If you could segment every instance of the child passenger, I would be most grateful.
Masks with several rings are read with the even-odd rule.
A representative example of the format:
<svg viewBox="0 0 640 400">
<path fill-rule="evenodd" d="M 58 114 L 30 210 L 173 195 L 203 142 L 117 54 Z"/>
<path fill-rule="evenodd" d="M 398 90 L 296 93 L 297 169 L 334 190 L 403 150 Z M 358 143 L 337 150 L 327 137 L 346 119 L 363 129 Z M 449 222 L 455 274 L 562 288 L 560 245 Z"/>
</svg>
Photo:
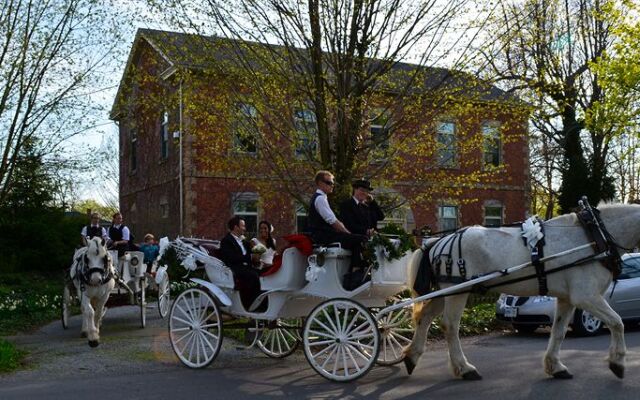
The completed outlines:
<svg viewBox="0 0 640 400">
<path fill-rule="evenodd" d="M 144 254 L 144 262 L 147 266 L 147 272 L 151 271 L 152 266 L 154 261 L 155 261 L 159 254 L 159 246 L 155 242 L 155 237 L 149 233 L 144 236 L 144 243 L 140 245 L 140 249 Z"/>
</svg>

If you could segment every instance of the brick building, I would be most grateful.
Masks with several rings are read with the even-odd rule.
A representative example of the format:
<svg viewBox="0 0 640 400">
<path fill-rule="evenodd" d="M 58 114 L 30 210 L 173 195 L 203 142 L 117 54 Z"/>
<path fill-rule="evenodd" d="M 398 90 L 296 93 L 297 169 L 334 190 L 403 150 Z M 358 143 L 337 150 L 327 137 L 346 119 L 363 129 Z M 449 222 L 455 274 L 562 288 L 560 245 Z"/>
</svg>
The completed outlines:
<svg viewBox="0 0 640 400">
<path fill-rule="evenodd" d="M 174 237 L 178 234 L 218 238 L 226 232 L 225 223 L 234 213 L 246 217 L 250 230 L 259 220 L 266 219 L 275 224 L 275 237 L 302 230 L 306 214 L 304 208 L 289 195 L 278 190 L 265 191 L 263 183 L 273 178 L 260 167 L 236 175 L 212 167 L 202 160 L 218 157 L 230 165 L 247 154 L 229 154 L 229 146 L 216 147 L 210 143 L 230 140 L 220 133 L 231 128 L 215 121 L 204 121 L 192 113 L 190 96 L 206 97 L 215 105 L 223 94 L 220 84 L 226 77 L 205 72 L 218 60 L 189 40 L 189 34 L 140 29 L 136 35 L 110 117 L 119 125 L 120 171 L 120 206 L 126 222 L 138 238 L 148 232 Z M 442 169 L 483 169 L 485 165 L 500 165 L 499 177 L 473 184 L 454 196 L 434 197 L 430 202 L 412 202 L 414 183 L 409 179 L 393 181 L 388 189 L 409 200 L 405 205 L 389 213 L 386 222 L 400 223 L 408 230 L 427 225 L 439 230 L 474 224 L 496 225 L 525 219 L 529 203 L 529 179 L 526 112 L 515 112 L 513 106 L 497 109 L 495 105 L 514 101 L 507 94 L 490 85 L 476 98 L 475 109 L 479 110 L 474 118 L 453 118 L 445 113 L 436 114 L 424 113 L 433 125 L 432 135 L 447 143 L 455 143 L 457 132 L 464 129 L 482 136 L 495 136 L 494 144 L 478 152 L 472 162 L 463 167 L 455 163 L 442 162 Z M 458 157 L 455 146 L 445 148 L 437 157 L 449 156 L 454 160 Z M 371 136 L 384 127 L 373 121 L 370 126 Z M 432 69 L 428 73 L 447 77 L 448 70 Z M 420 172 L 421 160 L 415 159 L 416 171 Z M 398 68 L 417 68 L 408 64 L 398 64 Z M 307 173 L 306 184 L 310 187 L 312 175 Z M 250 114 L 251 110 L 245 107 L 240 113 Z M 461 81 L 452 80 L 449 84 L 462 85 Z"/>
</svg>

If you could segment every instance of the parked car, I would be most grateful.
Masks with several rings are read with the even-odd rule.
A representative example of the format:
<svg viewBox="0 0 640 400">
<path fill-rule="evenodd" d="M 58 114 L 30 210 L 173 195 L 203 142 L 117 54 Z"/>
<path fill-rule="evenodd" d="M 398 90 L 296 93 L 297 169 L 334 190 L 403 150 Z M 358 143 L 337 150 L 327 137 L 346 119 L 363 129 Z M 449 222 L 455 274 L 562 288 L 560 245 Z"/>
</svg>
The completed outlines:
<svg viewBox="0 0 640 400">
<path fill-rule="evenodd" d="M 555 314 L 556 298 L 547 296 L 539 296 L 523 297 L 501 294 L 496 304 L 496 318 L 501 321 L 510 322 L 517 331 L 522 333 L 533 332 L 540 326 L 551 325 Z M 622 271 L 616 284 L 612 283 L 605 293 L 605 299 L 626 323 L 640 321 L 640 253 L 630 253 L 622 256 Z M 603 327 L 602 322 L 585 310 L 576 309 L 573 320 L 570 325 L 575 333 L 582 336 L 589 336 L 597 334 Z"/>
</svg>

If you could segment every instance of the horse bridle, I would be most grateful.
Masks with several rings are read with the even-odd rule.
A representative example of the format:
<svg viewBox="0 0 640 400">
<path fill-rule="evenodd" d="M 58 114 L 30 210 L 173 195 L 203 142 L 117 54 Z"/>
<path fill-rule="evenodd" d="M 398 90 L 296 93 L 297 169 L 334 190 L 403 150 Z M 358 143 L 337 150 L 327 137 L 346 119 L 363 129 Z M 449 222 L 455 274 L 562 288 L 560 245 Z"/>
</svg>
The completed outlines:
<svg viewBox="0 0 640 400">
<path fill-rule="evenodd" d="M 87 254 L 85 253 L 83 257 L 83 262 L 82 269 L 79 275 L 81 284 L 83 284 L 80 289 L 84 289 L 84 285 L 95 286 L 99 286 L 104 284 L 110 281 L 114 277 L 113 272 L 111 267 L 110 269 L 110 259 L 108 251 L 103 258 L 103 268 L 96 267 L 92 267 L 88 268 L 89 263 L 89 259 Z M 99 273 L 101 276 L 99 283 L 95 285 L 91 285 L 90 278 L 93 273 Z"/>
</svg>

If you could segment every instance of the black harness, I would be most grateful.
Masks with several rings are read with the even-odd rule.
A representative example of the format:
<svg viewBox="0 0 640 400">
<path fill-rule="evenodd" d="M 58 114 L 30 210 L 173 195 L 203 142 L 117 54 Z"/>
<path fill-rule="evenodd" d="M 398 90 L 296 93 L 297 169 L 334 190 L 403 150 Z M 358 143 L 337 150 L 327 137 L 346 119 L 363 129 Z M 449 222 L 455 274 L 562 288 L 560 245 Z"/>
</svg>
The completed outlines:
<svg viewBox="0 0 640 400">
<path fill-rule="evenodd" d="M 83 256 L 79 256 L 76 260 L 77 266 L 75 270 L 75 274 L 72 278 L 72 280 L 79 280 L 81 291 L 84 291 L 86 286 L 100 286 L 107 283 L 114 278 L 113 268 L 109 268 L 110 260 L 108 253 L 103 257 L 103 268 L 95 267 L 89 267 L 89 260 L 86 252 Z M 90 278 L 93 273 L 100 273 L 101 279 L 97 285 L 92 285 L 90 282 Z"/>
<path fill-rule="evenodd" d="M 600 261 L 613 274 L 614 283 L 621 272 L 621 259 L 617 245 L 601 219 L 599 210 L 590 206 L 585 196 L 579 203 L 581 210 L 575 213 L 587 232 L 588 237 L 595 243 L 595 254 L 583 258 L 548 271 L 540 260 L 544 258 L 544 236 L 531 251 L 531 261 L 536 273 L 489 285 L 478 285 L 466 292 L 477 291 L 484 292 L 492 288 L 527 280 L 537 277 L 540 295 L 548 294 L 547 275 L 596 260 Z M 465 262 L 462 256 L 462 237 L 467 228 L 463 228 L 454 233 L 439 239 L 426 248 L 422 248 L 423 255 L 413 289 L 421 296 L 440 289 L 439 282 L 445 282 L 458 284 L 467 281 Z M 457 240 L 459 276 L 452 276 L 453 254 L 452 250 Z M 444 257 L 446 275 L 441 275 L 441 264 Z M 470 277 L 475 280 L 482 275 Z M 540 221 L 541 229 L 543 226 L 542 221 Z M 448 295 L 437 296 L 443 297 Z M 505 276 L 509 274 L 505 272 Z"/>
</svg>

